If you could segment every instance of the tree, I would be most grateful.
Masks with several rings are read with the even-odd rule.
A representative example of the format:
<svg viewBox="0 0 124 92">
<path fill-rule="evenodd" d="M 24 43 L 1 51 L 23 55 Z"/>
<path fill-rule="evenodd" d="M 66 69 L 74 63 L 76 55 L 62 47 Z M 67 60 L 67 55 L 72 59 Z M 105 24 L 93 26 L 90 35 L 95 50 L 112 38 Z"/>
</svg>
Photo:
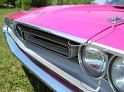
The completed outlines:
<svg viewBox="0 0 124 92">
<path fill-rule="evenodd" d="M 46 6 L 47 5 L 47 1 L 49 0 L 32 0 L 31 6 L 36 7 Z"/>
<path fill-rule="evenodd" d="M 0 0 L 0 4 L 3 4 L 7 2 L 7 0 Z"/>
<path fill-rule="evenodd" d="M 15 2 L 18 0 L 7 0 L 7 4 L 10 4 L 14 6 L 15 8 L 16 6 Z"/>
<path fill-rule="evenodd" d="M 22 6 L 24 10 L 26 10 L 30 9 L 30 5 L 32 1 L 33 0 L 22 0 Z"/>
<path fill-rule="evenodd" d="M 59 5 L 68 4 L 66 5 L 71 4 L 89 4 L 93 1 L 95 0 L 47 0 L 49 6 L 50 5 Z"/>
</svg>

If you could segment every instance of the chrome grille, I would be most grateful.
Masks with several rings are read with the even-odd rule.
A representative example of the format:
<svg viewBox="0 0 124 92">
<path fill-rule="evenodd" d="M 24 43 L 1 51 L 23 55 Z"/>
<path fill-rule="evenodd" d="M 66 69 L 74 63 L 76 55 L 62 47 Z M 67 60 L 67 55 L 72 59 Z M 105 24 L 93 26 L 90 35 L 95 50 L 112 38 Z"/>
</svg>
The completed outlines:
<svg viewBox="0 0 124 92">
<path fill-rule="evenodd" d="M 77 56 L 78 51 L 79 43 L 72 41 L 68 39 L 66 39 L 62 37 L 46 32 L 43 30 L 36 29 L 28 26 L 26 25 L 21 24 L 17 24 L 16 27 L 16 29 L 19 34 L 22 38 L 28 42 L 29 42 L 34 45 L 39 46 L 52 51 L 60 55 L 64 56 L 68 58 L 71 58 Z"/>
</svg>

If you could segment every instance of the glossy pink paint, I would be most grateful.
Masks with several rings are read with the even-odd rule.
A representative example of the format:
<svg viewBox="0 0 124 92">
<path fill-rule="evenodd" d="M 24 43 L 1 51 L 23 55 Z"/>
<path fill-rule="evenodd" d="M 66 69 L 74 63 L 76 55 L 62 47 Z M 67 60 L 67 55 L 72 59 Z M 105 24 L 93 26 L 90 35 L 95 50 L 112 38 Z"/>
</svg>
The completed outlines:
<svg viewBox="0 0 124 92">
<path fill-rule="evenodd" d="M 58 6 L 39 8 L 35 10 L 30 11 L 25 13 L 23 12 L 22 14 L 16 13 L 12 15 L 10 15 L 10 18 L 12 18 L 16 20 L 32 24 L 33 25 L 41 26 L 46 28 L 51 29 L 68 34 L 70 34 L 74 36 L 86 39 L 88 39 L 94 35 L 112 25 L 112 24 L 107 21 L 109 18 L 118 17 L 122 18 L 124 21 L 124 8 L 122 9 L 116 8 L 115 6 L 107 5 L 72 5 L 70 6 Z M 98 43 L 100 43 L 117 49 L 124 50 L 124 42 L 123 44 L 124 36 L 124 23 L 123 25 L 117 26 L 114 32 L 110 35 L 105 38 L 98 41 Z M 20 16 L 18 17 L 13 17 L 15 16 Z M 22 15 L 24 14 L 25 16 Z"/>
</svg>

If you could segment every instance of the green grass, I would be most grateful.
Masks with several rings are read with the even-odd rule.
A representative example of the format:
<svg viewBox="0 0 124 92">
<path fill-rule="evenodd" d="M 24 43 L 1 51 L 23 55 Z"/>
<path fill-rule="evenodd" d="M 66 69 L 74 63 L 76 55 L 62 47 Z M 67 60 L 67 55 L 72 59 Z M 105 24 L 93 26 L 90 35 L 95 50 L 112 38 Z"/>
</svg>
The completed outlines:
<svg viewBox="0 0 124 92">
<path fill-rule="evenodd" d="M 2 34 L 2 30 L 3 24 L 4 16 L 8 15 L 10 13 L 18 11 L 20 9 L 1 9 L 0 7 L 0 92 L 52 92 L 52 90 L 51 90 L 32 74 L 30 73 L 29 72 L 25 67 L 22 67 L 22 65 L 11 52 L 8 46 L 5 38 L 3 32 Z"/>
<path fill-rule="evenodd" d="M 34 90 L 27 77 L 26 76 L 26 75 L 23 69 L 22 68 L 21 64 L 19 62 L 12 54 L 9 48 L 2 32 L 2 29 L 4 16 L 10 13 L 19 10 L 17 9 L 0 9 L 0 92 L 34 92 Z"/>
</svg>

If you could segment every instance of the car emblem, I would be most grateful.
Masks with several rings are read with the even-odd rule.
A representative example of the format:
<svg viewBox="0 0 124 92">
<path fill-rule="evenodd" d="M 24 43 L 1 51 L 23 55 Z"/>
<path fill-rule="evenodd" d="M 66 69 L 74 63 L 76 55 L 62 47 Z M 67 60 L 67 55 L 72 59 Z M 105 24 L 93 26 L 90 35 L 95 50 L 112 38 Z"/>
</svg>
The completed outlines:
<svg viewBox="0 0 124 92">
<path fill-rule="evenodd" d="M 117 22 L 115 23 L 123 22 L 124 20 L 122 18 L 118 17 L 112 17 L 114 18 L 109 18 L 107 21 L 110 23 L 114 23 Z"/>
</svg>

